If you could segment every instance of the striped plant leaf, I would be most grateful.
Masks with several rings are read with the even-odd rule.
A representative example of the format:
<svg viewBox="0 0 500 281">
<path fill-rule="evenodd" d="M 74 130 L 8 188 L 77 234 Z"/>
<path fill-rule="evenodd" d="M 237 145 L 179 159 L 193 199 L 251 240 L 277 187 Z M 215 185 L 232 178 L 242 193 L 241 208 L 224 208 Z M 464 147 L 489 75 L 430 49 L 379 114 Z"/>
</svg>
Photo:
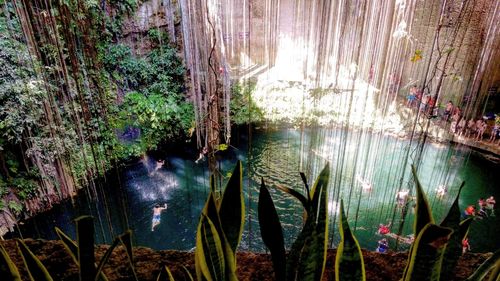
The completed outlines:
<svg viewBox="0 0 500 281">
<path fill-rule="evenodd" d="M 441 276 L 440 280 L 450 280 L 454 277 L 455 273 L 455 268 L 462 253 L 462 241 L 464 238 L 472 221 L 472 217 L 460 223 L 461 215 L 459 204 L 459 198 L 460 194 L 465 182 L 463 182 L 460 187 L 457 195 L 448 213 L 440 225 L 440 226 L 445 227 L 450 227 L 453 231 L 452 235 L 450 236 L 450 240 L 445 250 L 443 257 Z"/>
<path fill-rule="evenodd" d="M 132 241 L 132 232 L 131 230 L 127 230 L 122 234 L 118 236 L 119 241 L 124 245 L 127 255 L 128 259 L 134 278 L 134 280 L 138 281 L 138 278 L 135 269 L 133 254 Z"/>
<path fill-rule="evenodd" d="M 79 271 L 80 281 L 93 281 L 96 274 L 95 260 L 94 251 L 94 229 L 93 218 L 90 216 L 82 216 L 75 219 L 77 232 L 78 258 L 80 269 Z"/>
<path fill-rule="evenodd" d="M 466 279 L 468 281 L 478 281 L 483 280 L 483 279 L 492 269 L 496 267 L 500 267 L 500 250 L 497 250 L 495 253 L 482 263 L 479 267 L 471 276 Z M 492 280 L 498 280 L 498 272 L 497 270 L 496 274 L 492 274 L 492 275 L 494 279 Z"/>
<path fill-rule="evenodd" d="M 272 259 L 275 275 L 275 280 L 285 280 L 286 258 L 282 228 L 280 223 L 279 218 L 270 194 L 266 187 L 263 179 L 261 179 L 261 185 L 259 194 L 258 209 L 258 217 L 261 235 L 264 243 L 270 251 Z"/>
<path fill-rule="evenodd" d="M 343 200 L 341 200 L 340 206 L 339 231 L 341 238 L 340 244 L 337 249 L 335 264 L 335 281 L 347 280 L 350 281 L 362 280 L 366 280 L 364 262 L 360 246 L 357 240 L 351 231 L 346 217 L 344 211 Z"/>
<path fill-rule="evenodd" d="M 454 231 L 451 236 L 443 257 L 443 264 L 442 269 L 441 280 L 448 280 L 455 275 L 455 268 L 458 262 L 459 257 L 462 255 L 462 241 L 466 236 L 471 225 L 473 221 L 473 218 L 469 218 L 461 222 L 460 221 L 460 210 L 458 206 L 458 195 L 451 208 L 449 213 L 441 225 L 441 226 L 446 227 L 450 227 Z M 454 215 L 450 215 L 453 211 Z"/>
<path fill-rule="evenodd" d="M 415 167 L 412 164 L 412 172 L 416 186 L 416 207 L 415 212 L 416 214 L 414 222 L 414 233 L 416 237 L 424 227 L 429 223 L 434 224 L 434 220 L 432 214 L 431 209 L 422 187 L 419 181 Z"/>
<path fill-rule="evenodd" d="M 293 189 L 282 186 L 278 184 L 276 184 L 276 187 L 282 191 L 294 197 L 300 201 L 304 208 L 306 212 L 306 215 L 309 211 L 310 205 L 310 200 L 303 195 L 297 191 Z"/>
<path fill-rule="evenodd" d="M 173 276 L 168 267 L 164 266 L 161 270 L 156 280 L 157 281 L 175 281 L 174 277 Z"/>
<path fill-rule="evenodd" d="M 115 238 L 112 244 L 107 250 L 104 255 L 101 259 L 97 267 L 96 272 L 95 281 L 100 280 L 98 279 L 102 278 L 103 273 L 102 271 L 105 265 L 111 256 L 111 255 L 113 251 L 119 243 L 119 239 L 117 238 Z"/>
<path fill-rule="evenodd" d="M 67 252 L 71 257 L 75 263 L 75 264 L 79 266 L 78 257 L 78 247 L 76 243 L 67 235 L 60 229 L 57 227 L 55 227 L 55 231 Z"/>
<path fill-rule="evenodd" d="M 317 216 L 319 211 L 321 207 L 321 202 L 328 190 L 327 189 L 329 177 L 329 164 L 327 163 L 316 180 L 310 192 L 310 198 L 312 198 L 312 209 L 314 212 L 315 216 Z M 316 217 L 316 222 L 318 218 L 319 217 Z"/>
<path fill-rule="evenodd" d="M 314 216 L 312 235 L 306 239 L 301 255 L 302 257 L 298 267 L 299 269 L 298 280 L 321 280 L 325 267 L 327 250 L 328 228 L 328 195 L 329 165 L 327 164 L 318 177 L 312 189 L 313 193 L 311 194 L 312 200 L 312 209 Z"/>
<path fill-rule="evenodd" d="M 194 281 L 193 277 L 189 270 L 184 266 L 182 266 L 182 267 L 185 272 L 185 274 L 190 281 Z"/>
<path fill-rule="evenodd" d="M 22 240 L 16 238 L 17 247 L 29 274 L 30 280 L 35 281 L 52 281 L 53 279 L 49 273 L 46 268 L 37 257 L 33 254 Z"/>
<path fill-rule="evenodd" d="M 221 240 L 213 223 L 203 212 L 197 229 L 196 250 L 196 265 L 201 275 L 208 281 L 219 281 L 225 280 L 225 262 L 224 251 Z M 202 280 L 200 277 L 198 280 Z"/>
<path fill-rule="evenodd" d="M 60 229 L 57 227 L 55 227 L 55 231 L 67 252 L 71 257 L 75 263 L 78 267 L 79 269 L 78 252 L 78 247 L 76 243 L 67 235 Z M 103 269 L 99 269 L 98 268 L 97 273 L 99 277 L 97 280 L 108 281 L 108 279 L 102 270 Z M 96 267 L 99 268 L 99 266 Z"/>
<path fill-rule="evenodd" d="M 403 278 L 404 281 L 427 281 L 439 280 L 441 273 L 442 262 L 444 251 L 449 240 L 450 236 L 453 231 L 451 228 L 442 227 L 431 223 L 428 223 L 419 233 L 414 242 L 412 251 Z"/>
<path fill-rule="evenodd" d="M 245 207 L 243 194 L 242 177 L 242 166 L 241 161 L 238 161 L 224 191 L 219 211 L 219 216 L 224 235 L 228 242 L 233 253 L 235 253 L 241 238 L 243 230 L 245 217 Z"/>
<path fill-rule="evenodd" d="M 9 281 L 21 281 L 21 278 L 18 270 L 16 266 L 11 259 L 2 245 L 0 243 L 0 276 L 2 276 L 2 280 Z"/>
</svg>

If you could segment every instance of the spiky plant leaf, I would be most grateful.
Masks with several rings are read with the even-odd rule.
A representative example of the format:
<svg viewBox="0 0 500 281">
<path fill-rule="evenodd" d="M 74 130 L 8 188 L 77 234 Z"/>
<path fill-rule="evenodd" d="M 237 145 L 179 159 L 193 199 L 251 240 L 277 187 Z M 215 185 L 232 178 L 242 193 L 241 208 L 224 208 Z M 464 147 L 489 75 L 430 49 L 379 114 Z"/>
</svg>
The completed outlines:
<svg viewBox="0 0 500 281">
<path fill-rule="evenodd" d="M 175 280 L 168 267 L 164 266 L 161 270 L 156 280 L 157 281 L 175 281 Z"/>
<path fill-rule="evenodd" d="M 450 227 L 453 231 L 452 235 L 450 236 L 450 240 L 445 250 L 443 257 L 443 261 L 441 275 L 441 280 L 450 280 L 454 277 L 455 273 L 455 268 L 457 264 L 458 260 L 462 253 L 462 243 L 461 243 L 465 236 L 472 221 L 472 217 L 460 223 L 461 214 L 458 202 L 460 194 L 465 182 L 463 182 L 460 187 L 457 195 L 447 215 L 439 226 L 446 227 Z"/>
<path fill-rule="evenodd" d="M 422 229 L 429 223 L 434 224 L 434 220 L 432 214 L 431 209 L 422 187 L 419 181 L 415 167 L 412 164 L 412 172 L 416 186 L 416 207 L 415 212 L 416 214 L 414 222 L 414 230 L 415 236 L 419 234 Z"/>
<path fill-rule="evenodd" d="M 420 232 L 416 238 L 413 245 L 413 249 L 409 258 L 408 264 L 404 273 L 403 280 L 406 281 L 427 281 L 439 280 L 441 274 L 442 260 L 445 248 L 453 231 L 452 229 L 443 227 L 430 223 L 428 223 Z"/>
<path fill-rule="evenodd" d="M 351 281 L 360 280 L 366 280 L 363 256 L 358 242 L 357 240 L 351 231 L 344 210 L 343 201 L 341 199 L 339 217 L 339 229 L 341 240 L 337 250 L 335 265 L 335 277 L 336 281 L 347 280 Z"/>
<path fill-rule="evenodd" d="M 16 239 L 18 249 L 22 257 L 24 263 L 27 269 L 30 279 L 34 281 L 52 281 L 53 279 L 49 273 L 46 268 L 41 262 L 31 251 L 22 240 Z"/>
<path fill-rule="evenodd" d="M 78 247 L 76 243 L 67 235 L 60 229 L 57 227 L 55 227 L 55 231 L 67 252 L 71 257 L 77 266 L 79 267 L 78 254 Z M 100 280 L 104 281 L 108 281 L 107 277 L 102 270 L 97 270 L 98 274 Z"/>
<path fill-rule="evenodd" d="M 258 217 L 261 235 L 264 243 L 270 251 L 272 259 L 276 280 L 285 280 L 286 258 L 282 229 L 277 212 L 276 210 L 270 194 L 266 187 L 263 179 L 261 179 L 261 185 L 259 194 L 258 209 Z"/>
<path fill-rule="evenodd" d="M 306 212 L 306 215 L 309 210 L 310 206 L 310 200 L 303 195 L 297 191 L 293 189 L 282 186 L 278 184 L 275 186 L 282 191 L 294 197 L 300 201 Z"/>
<path fill-rule="evenodd" d="M 500 267 L 500 250 L 497 250 L 495 253 L 482 263 L 472 275 L 465 280 L 470 281 L 478 281 L 483 280 L 484 277 L 495 267 Z M 497 276 L 494 278 L 498 278 L 498 276 Z M 498 275 L 498 271 L 497 274 Z"/>
<path fill-rule="evenodd" d="M 55 231 L 67 252 L 71 257 L 75 263 L 75 264 L 79 266 L 78 257 L 78 247 L 76 243 L 67 235 L 60 229 L 57 227 L 55 227 Z"/>
<path fill-rule="evenodd" d="M 225 280 L 225 261 L 223 245 L 215 227 L 211 220 L 206 215 L 202 213 L 197 232 L 196 247 L 197 275 L 199 271 L 204 278 L 209 281 Z"/>
<path fill-rule="evenodd" d="M 190 273 L 188 269 L 184 266 L 182 266 L 184 271 L 185 271 L 185 275 L 188 277 L 190 281 L 194 281 L 192 274 Z"/>
<path fill-rule="evenodd" d="M 78 258 L 80 269 L 79 273 L 80 277 L 80 281 L 93 281 L 96 274 L 95 260 L 94 251 L 94 229 L 93 218 L 90 216 L 82 216 L 75 219 L 77 232 Z"/>
<path fill-rule="evenodd" d="M 135 280 L 137 281 L 138 279 L 135 269 L 133 254 L 132 241 L 132 232 L 131 230 L 127 230 L 122 234 L 118 236 L 119 241 L 125 246 L 126 251 L 129 263 Z"/>
<path fill-rule="evenodd" d="M 311 194 L 312 200 L 312 210 L 314 214 L 314 219 L 312 235 L 306 239 L 302 253 L 301 263 L 299 265 L 299 280 L 321 280 L 325 268 L 326 260 L 328 236 L 328 194 L 329 166 L 327 163 L 321 172 L 312 188 L 313 193 Z"/>
<path fill-rule="evenodd" d="M 230 246 L 231 250 L 235 253 L 242 235 L 245 217 L 245 207 L 243 194 L 242 175 L 242 166 L 241 161 L 238 161 L 224 191 L 220 207 L 218 212 L 225 237 Z"/>
<path fill-rule="evenodd" d="M 101 259 L 97 267 L 96 272 L 95 281 L 99 280 L 99 279 L 102 275 L 102 271 L 104 267 L 104 266 L 108 261 L 114 249 L 115 249 L 119 242 L 119 238 L 115 238 L 112 244 L 107 250 L 104 255 Z"/>
<path fill-rule="evenodd" d="M 2 279 L 2 280 L 9 281 L 21 281 L 21 278 L 18 270 L 16 266 L 10 258 L 3 246 L 0 243 L 0 275 L 1 277 L 6 279 Z"/>
</svg>

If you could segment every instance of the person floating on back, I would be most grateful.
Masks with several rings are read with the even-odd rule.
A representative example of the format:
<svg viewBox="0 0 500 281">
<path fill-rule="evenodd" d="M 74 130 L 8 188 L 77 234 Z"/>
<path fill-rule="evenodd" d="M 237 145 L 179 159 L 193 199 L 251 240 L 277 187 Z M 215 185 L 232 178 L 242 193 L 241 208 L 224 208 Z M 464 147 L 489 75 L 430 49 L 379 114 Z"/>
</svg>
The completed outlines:
<svg viewBox="0 0 500 281">
<path fill-rule="evenodd" d="M 154 229 L 156 226 L 160 224 L 160 216 L 162 211 L 167 209 L 167 205 L 166 202 L 162 208 L 160 204 L 156 204 L 154 208 L 153 209 L 153 213 L 152 226 L 151 231 L 154 231 Z"/>
</svg>

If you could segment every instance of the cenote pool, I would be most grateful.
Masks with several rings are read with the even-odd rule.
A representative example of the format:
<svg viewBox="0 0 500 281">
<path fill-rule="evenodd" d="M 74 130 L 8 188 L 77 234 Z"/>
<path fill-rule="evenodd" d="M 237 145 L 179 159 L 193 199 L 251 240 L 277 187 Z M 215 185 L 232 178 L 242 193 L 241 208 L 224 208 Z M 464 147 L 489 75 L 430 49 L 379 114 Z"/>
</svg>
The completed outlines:
<svg viewBox="0 0 500 281">
<path fill-rule="evenodd" d="M 299 171 L 305 172 L 310 184 L 329 160 L 331 169 L 329 201 L 330 225 L 330 241 L 335 248 L 339 240 L 336 212 L 340 198 L 344 199 L 350 223 L 355 232 L 362 247 L 374 250 L 381 236 L 376 233 L 380 223 L 386 224 L 392 222 L 391 231 L 397 233 L 401 228 L 401 237 L 407 237 L 411 232 L 413 214 L 410 207 L 403 224 L 401 208 L 397 206 L 396 195 L 398 191 L 408 189 L 413 193 L 414 189 L 409 164 L 418 161 L 419 147 L 408 140 L 366 131 L 348 131 L 337 129 L 311 129 L 303 131 L 291 129 L 253 131 L 251 137 L 241 135 L 231 148 L 219 154 L 219 166 L 223 177 L 230 173 L 237 160 L 243 161 L 247 217 L 244 234 L 240 246 L 242 250 L 265 251 L 260 235 L 257 217 L 257 202 L 261 176 L 270 189 L 282 222 L 287 248 L 291 245 L 302 226 L 302 209 L 297 201 L 274 188 L 277 184 L 303 190 Z M 96 218 L 96 237 L 99 243 L 110 243 L 113 237 L 128 228 L 133 229 L 135 245 L 158 249 L 192 250 L 195 245 L 195 233 L 199 215 L 206 199 L 208 188 L 208 178 L 207 161 L 195 163 L 197 152 L 185 153 L 173 148 L 165 156 L 165 164 L 156 171 L 156 157 L 148 156 L 123 168 L 119 177 L 111 176 L 99 182 L 98 187 L 102 187 L 98 200 L 90 201 L 82 194 L 73 203 L 69 202 L 57 206 L 52 210 L 29 220 L 21 226 L 21 233 L 26 237 L 56 239 L 53 227 L 58 226 L 75 238 L 75 230 L 72 220 L 79 215 L 90 214 Z M 461 209 L 491 195 L 500 198 L 498 174 L 500 170 L 499 159 L 474 152 L 465 146 L 427 143 L 422 149 L 419 172 L 420 180 L 427 193 L 436 221 L 440 222 L 451 204 L 461 182 L 466 181 L 460 202 Z M 500 232 L 499 214 L 475 221 L 469 234 L 472 251 L 485 252 L 500 248 L 500 241 L 496 238 Z M 161 225 L 151 232 L 152 209 L 155 203 L 168 203 L 168 209 L 162 213 Z M 442 197 L 435 196 L 438 185 L 446 185 L 448 192 Z M 361 181 L 371 182 L 372 190 L 363 190 Z M 407 249 L 409 245 L 399 241 L 398 249 Z M 390 239 L 392 249 L 396 247 L 394 239 Z"/>
</svg>

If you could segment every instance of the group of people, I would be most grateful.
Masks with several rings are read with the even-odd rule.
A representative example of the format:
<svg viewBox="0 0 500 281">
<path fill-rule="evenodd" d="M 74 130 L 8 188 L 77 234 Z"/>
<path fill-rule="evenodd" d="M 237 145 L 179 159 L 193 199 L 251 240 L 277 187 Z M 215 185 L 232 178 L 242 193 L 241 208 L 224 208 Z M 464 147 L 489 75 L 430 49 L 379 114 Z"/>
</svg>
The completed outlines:
<svg viewBox="0 0 500 281">
<path fill-rule="evenodd" d="M 488 141 L 494 143 L 498 140 L 498 144 L 500 145 L 500 114 L 495 114 L 494 123 L 488 125 L 488 120 L 482 117 L 480 118 L 472 118 L 468 120 L 463 114 L 459 106 L 454 105 L 451 100 L 446 103 L 444 107 L 444 111 L 440 115 L 440 104 L 436 102 L 436 95 L 432 95 L 428 93 L 424 93 L 415 85 L 409 88 L 409 93 L 407 96 L 406 106 L 412 108 L 416 107 L 420 112 L 424 114 L 429 118 L 434 118 L 440 116 L 442 121 L 447 122 L 451 122 L 450 126 L 450 130 L 460 136 L 464 136 L 479 141 L 483 140 L 485 133 L 490 135 Z"/>
<path fill-rule="evenodd" d="M 477 210 L 475 205 L 470 205 L 465 208 L 463 215 L 465 217 L 475 217 L 480 219 L 485 218 L 489 216 L 495 216 L 494 209 L 496 202 L 494 197 L 490 196 L 488 199 L 480 198 L 478 201 L 479 210 Z"/>
</svg>

